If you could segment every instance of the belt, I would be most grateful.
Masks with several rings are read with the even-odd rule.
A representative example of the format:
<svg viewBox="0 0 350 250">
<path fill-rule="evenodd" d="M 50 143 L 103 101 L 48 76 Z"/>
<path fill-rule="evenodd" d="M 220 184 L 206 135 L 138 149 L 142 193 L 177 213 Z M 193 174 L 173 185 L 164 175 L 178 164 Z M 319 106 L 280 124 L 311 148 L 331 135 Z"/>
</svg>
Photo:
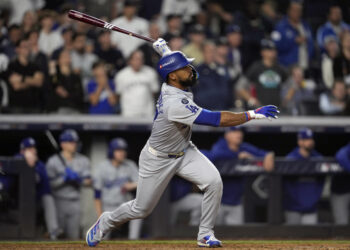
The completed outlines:
<svg viewBox="0 0 350 250">
<path fill-rule="evenodd" d="M 148 152 L 149 152 L 155 156 L 157 157 L 164 158 L 172 158 L 176 159 L 181 157 L 185 154 L 185 150 L 177 153 L 166 153 L 155 150 L 155 149 L 148 145 Z"/>
</svg>

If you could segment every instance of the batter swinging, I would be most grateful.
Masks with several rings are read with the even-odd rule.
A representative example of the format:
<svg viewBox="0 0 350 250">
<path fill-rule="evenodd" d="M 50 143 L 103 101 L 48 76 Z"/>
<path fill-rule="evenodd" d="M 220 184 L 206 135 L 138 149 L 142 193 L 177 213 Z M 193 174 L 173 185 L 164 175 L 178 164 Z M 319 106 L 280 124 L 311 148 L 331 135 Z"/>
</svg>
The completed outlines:
<svg viewBox="0 0 350 250">
<path fill-rule="evenodd" d="M 159 73 L 165 81 L 162 86 L 161 93 L 156 105 L 156 112 L 150 137 L 140 154 L 139 163 L 139 177 L 136 198 L 119 206 L 116 210 L 103 213 L 94 225 L 87 232 L 86 239 L 88 246 L 96 246 L 107 232 L 130 220 L 143 218 L 150 214 L 156 205 L 169 182 L 173 176 L 177 175 L 197 185 L 204 193 L 202 204 L 202 213 L 197 242 L 199 247 L 222 247 L 222 242 L 215 238 L 213 229 L 220 204 L 222 193 L 222 183 L 220 175 L 215 167 L 194 145 L 190 140 L 191 136 L 193 123 L 202 125 L 215 126 L 236 126 L 244 123 L 252 119 L 277 118 L 278 108 L 271 105 L 262 107 L 258 109 L 240 113 L 235 113 L 226 111 L 214 112 L 203 109 L 193 102 L 193 95 L 188 89 L 196 83 L 198 75 L 191 63 L 194 59 L 187 58 L 182 52 L 176 51 L 172 52 L 167 46 L 165 41 L 160 38 L 153 45 L 154 49 L 162 55 L 157 67 Z"/>
</svg>

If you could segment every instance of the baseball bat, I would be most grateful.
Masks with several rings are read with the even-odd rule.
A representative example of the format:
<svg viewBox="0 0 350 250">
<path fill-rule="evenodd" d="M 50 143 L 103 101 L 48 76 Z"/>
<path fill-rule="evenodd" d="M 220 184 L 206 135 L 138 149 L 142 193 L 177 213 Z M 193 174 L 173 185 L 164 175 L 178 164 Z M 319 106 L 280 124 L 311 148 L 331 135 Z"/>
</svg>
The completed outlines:
<svg viewBox="0 0 350 250">
<path fill-rule="evenodd" d="M 52 147 L 55 151 L 64 167 L 68 167 L 67 166 L 65 159 L 62 156 L 60 152 L 59 146 L 58 145 L 53 135 L 50 130 L 46 130 L 45 133 L 45 134 L 47 137 Z"/>
<path fill-rule="evenodd" d="M 95 17 L 86 14 L 75 10 L 70 10 L 68 13 L 69 18 L 83 22 L 95 26 L 111 30 L 125 34 L 131 36 L 153 43 L 155 40 L 151 38 L 137 34 L 133 32 L 120 28 L 112 24 Z"/>
</svg>

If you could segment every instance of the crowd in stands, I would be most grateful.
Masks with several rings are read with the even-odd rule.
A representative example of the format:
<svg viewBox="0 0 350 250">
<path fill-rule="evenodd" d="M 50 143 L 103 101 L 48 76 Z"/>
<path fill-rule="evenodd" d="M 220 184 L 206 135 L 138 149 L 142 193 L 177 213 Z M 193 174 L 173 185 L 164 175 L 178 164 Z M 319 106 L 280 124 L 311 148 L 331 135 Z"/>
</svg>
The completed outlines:
<svg viewBox="0 0 350 250">
<path fill-rule="evenodd" d="M 323 4 L 309 1 L 291 0 L 288 4 L 272 0 L 251 0 L 240 5 L 232 1 L 192 0 L 132 0 L 72 1 L 19 0 L 15 1 L 2 1 L 0 7 L 0 112 L 15 114 L 41 113 L 74 114 L 84 113 L 97 114 L 118 114 L 131 117 L 153 117 L 154 104 L 160 90 L 161 81 L 155 70 L 159 57 L 152 48 L 152 44 L 120 33 L 108 31 L 69 19 L 67 14 L 70 9 L 76 9 L 105 20 L 117 26 L 156 39 L 161 36 L 168 42 L 171 49 L 183 51 L 187 56 L 197 58 L 194 62 L 200 74 L 199 85 L 193 89 L 195 100 L 201 107 L 215 110 L 228 109 L 237 111 L 262 105 L 273 104 L 280 107 L 283 115 L 349 115 L 350 73 L 350 26 L 342 19 L 349 14 L 347 9 L 332 1 Z M 305 14 L 314 4 L 318 15 L 312 18 Z"/>
</svg>

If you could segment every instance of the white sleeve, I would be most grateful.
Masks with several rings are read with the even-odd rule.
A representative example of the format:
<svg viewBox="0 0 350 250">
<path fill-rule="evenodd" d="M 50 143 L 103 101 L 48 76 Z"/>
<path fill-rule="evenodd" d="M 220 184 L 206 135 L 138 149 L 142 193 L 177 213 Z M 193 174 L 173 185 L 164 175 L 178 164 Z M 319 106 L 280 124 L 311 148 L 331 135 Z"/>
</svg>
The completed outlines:
<svg viewBox="0 0 350 250">
<path fill-rule="evenodd" d="M 92 180 L 93 178 L 93 188 L 97 190 L 102 190 L 103 186 L 103 179 L 101 175 L 102 171 L 102 165 L 100 165 L 102 164 L 98 165 L 95 171 L 93 171 Z"/>
<path fill-rule="evenodd" d="M 182 98 L 177 98 L 175 99 L 169 104 L 167 112 L 168 114 L 168 120 L 171 121 L 177 122 L 191 126 L 194 122 L 203 109 L 197 105 L 189 98 L 184 97 Z"/>
<path fill-rule="evenodd" d="M 122 81 L 122 75 L 121 73 L 123 72 L 120 72 L 116 74 L 114 81 L 115 86 L 115 90 L 116 94 L 120 95 L 122 91 L 123 86 Z"/>
</svg>

